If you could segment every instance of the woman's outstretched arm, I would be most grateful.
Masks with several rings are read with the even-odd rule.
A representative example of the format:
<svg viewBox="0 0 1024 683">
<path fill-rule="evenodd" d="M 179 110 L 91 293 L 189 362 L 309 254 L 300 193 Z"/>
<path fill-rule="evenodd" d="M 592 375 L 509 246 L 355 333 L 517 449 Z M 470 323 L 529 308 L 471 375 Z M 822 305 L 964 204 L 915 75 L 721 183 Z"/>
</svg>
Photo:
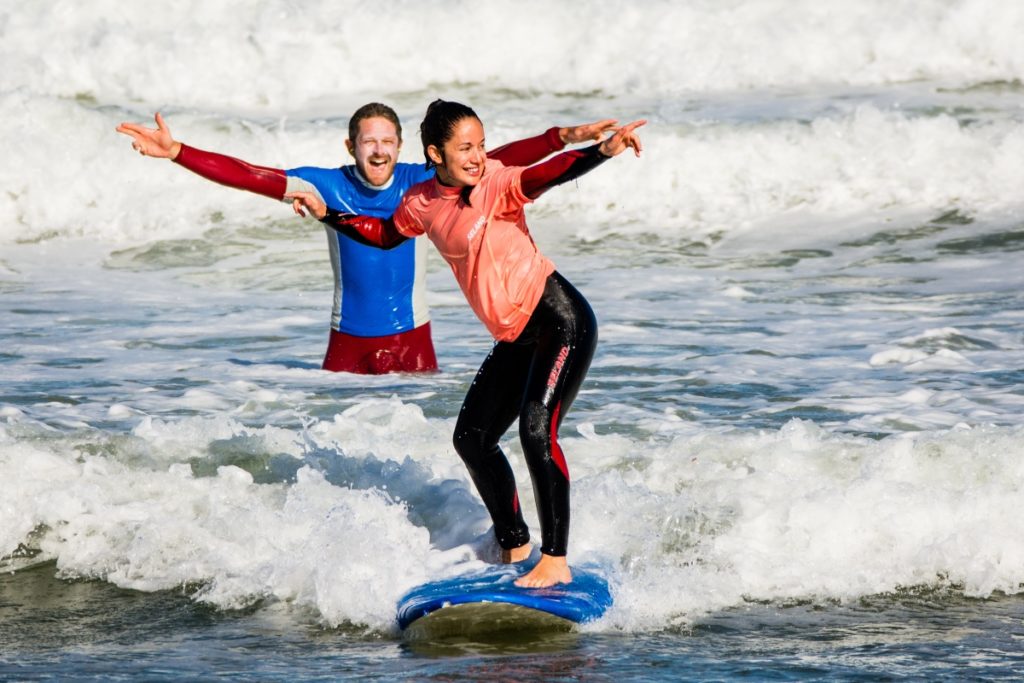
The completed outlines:
<svg viewBox="0 0 1024 683">
<path fill-rule="evenodd" d="M 632 148 L 638 157 L 642 150 L 641 140 L 634 130 L 647 122 L 644 120 L 638 120 L 619 128 L 614 134 L 598 144 L 584 149 L 564 152 L 547 161 L 525 169 L 521 178 L 523 192 L 533 200 L 551 188 L 582 176 L 608 159 L 617 155 L 628 148 Z"/>
<path fill-rule="evenodd" d="M 529 166 L 542 160 L 551 154 L 563 150 L 566 144 L 575 144 L 595 140 L 600 140 L 605 133 L 615 130 L 617 119 L 607 119 L 591 123 L 567 127 L 552 127 L 541 135 L 512 142 L 487 152 L 488 158 L 496 159 L 506 166 Z"/>
<path fill-rule="evenodd" d="M 406 241 L 408 237 L 398 232 L 391 218 L 384 219 L 361 215 L 339 212 L 329 208 L 318 196 L 310 192 L 296 191 L 284 195 L 284 199 L 291 199 L 294 211 L 301 216 L 305 216 L 307 211 L 330 227 L 361 243 L 385 249 L 391 249 Z"/>
</svg>

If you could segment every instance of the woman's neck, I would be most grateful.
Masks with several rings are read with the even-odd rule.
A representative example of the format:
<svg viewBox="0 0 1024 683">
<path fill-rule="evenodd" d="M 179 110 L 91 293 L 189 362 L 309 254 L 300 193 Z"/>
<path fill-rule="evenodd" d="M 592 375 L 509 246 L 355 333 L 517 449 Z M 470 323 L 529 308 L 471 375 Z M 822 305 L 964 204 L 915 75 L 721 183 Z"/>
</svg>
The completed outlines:
<svg viewBox="0 0 1024 683">
<path fill-rule="evenodd" d="M 457 188 L 459 186 L 452 182 L 451 178 L 443 167 L 439 166 L 436 169 L 435 175 L 439 183 L 447 187 Z"/>
</svg>

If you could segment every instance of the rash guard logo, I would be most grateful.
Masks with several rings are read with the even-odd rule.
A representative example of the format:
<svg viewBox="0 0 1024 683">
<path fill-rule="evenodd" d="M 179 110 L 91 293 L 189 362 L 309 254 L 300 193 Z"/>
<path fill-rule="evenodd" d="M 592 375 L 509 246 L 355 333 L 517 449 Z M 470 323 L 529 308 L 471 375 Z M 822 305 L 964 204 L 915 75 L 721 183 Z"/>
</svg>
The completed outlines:
<svg viewBox="0 0 1024 683">
<path fill-rule="evenodd" d="M 568 346 L 562 346 L 548 379 L 547 385 L 550 389 L 555 386 L 561 373 L 561 372 L 570 350 Z"/>
<path fill-rule="evenodd" d="M 471 242 L 476 235 L 477 235 L 481 228 L 485 225 L 487 221 L 486 217 L 481 216 L 475 223 L 469 232 L 467 236 L 467 241 Z"/>
</svg>

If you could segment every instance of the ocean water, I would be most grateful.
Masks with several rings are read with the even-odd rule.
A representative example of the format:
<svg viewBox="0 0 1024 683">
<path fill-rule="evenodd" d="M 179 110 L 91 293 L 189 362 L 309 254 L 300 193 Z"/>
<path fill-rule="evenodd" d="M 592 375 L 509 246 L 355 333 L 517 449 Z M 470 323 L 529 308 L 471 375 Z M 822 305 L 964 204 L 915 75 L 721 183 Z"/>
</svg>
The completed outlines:
<svg viewBox="0 0 1024 683">
<path fill-rule="evenodd" d="M 993 0 L 818 2 L 808 0 L 470 3 L 301 1 L 139 3 L 41 1 L 0 4 L 0 145 L 0 492 L 0 680 L 338 680 L 770 680 L 1019 679 L 1024 673 L 1024 268 L 1024 5 Z M 394 602 L 406 589 L 481 564 L 491 555 L 489 521 L 449 440 L 457 408 L 490 342 L 435 253 L 428 281 L 440 374 L 368 377 L 321 372 L 333 291 L 323 229 L 280 204 L 208 183 L 164 161 L 140 158 L 114 127 L 162 111 L 178 140 L 278 167 L 343 164 L 347 116 L 366 100 L 390 102 L 405 121 L 404 161 L 421 161 L 416 125 L 433 97 L 465 100 L 479 111 L 492 146 L 560 124 L 646 117 L 643 156 L 624 155 L 527 209 L 535 240 L 592 303 L 602 339 L 588 380 L 561 431 L 574 486 L 570 560 L 600 566 L 610 578 L 616 604 L 604 618 L 575 631 L 431 642 L 404 641 L 395 628 Z M 529 512 L 533 496 L 514 430 L 505 442 Z"/>
</svg>

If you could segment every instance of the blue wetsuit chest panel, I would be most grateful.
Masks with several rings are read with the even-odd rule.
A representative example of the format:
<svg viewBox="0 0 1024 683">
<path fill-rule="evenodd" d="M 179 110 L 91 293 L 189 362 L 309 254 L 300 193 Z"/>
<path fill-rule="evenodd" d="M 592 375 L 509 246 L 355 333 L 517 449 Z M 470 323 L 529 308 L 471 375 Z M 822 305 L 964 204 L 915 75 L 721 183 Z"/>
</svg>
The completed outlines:
<svg viewBox="0 0 1024 683">
<path fill-rule="evenodd" d="M 425 250 L 419 246 L 420 240 L 409 240 L 393 249 L 385 250 L 362 244 L 328 228 L 335 279 L 335 309 L 332 324 L 341 332 L 358 336 L 384 336 L 407 331 L 430 321 L 425 298 Z M 302 167 L 286 171 L 286 175 L 299 178 L 313 185 L 331 209 L 381 218 L 391 217 L 407 190 L 413 185 L 433 177 L 433 171 L 425 170 L 422 164 L 397 164 L 391 184 L 383 189 L 372 189 L 365 186 L 355 174 L 353 165 L 337 168 Z"/>
</svg>

